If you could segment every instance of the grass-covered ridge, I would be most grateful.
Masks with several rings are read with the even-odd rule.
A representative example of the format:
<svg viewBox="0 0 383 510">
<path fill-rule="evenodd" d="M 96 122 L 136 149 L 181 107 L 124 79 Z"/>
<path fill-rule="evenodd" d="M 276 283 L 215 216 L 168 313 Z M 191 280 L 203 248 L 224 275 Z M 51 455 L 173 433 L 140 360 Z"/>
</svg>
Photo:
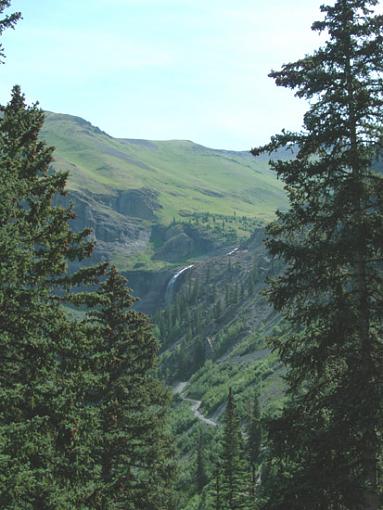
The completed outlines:
<svg viewBox="0 0 383 510">
<path fill-rule="evenodd" d="M 113 138 L 81 118 L 47 112 L 43 136 L 48 143 L 56 147 L 55 156 L 55 166 L 70 171 L 69 190 L 83 190 L 102 195 L 114 195 L 116 190 L 149 189 L 158 193 L 158 201 L 161 207 L 155 212 L 161 223 L 167 224 L 184 212 L 197 213 L 208 212 L 212 214 L 230 215 L 234 214 L 266 220 L 272 217 L 276 209 L 285 206 L 285 197 L 281 185 L 269 170 L 266 158 L 254 158 L 249 152 L 238 152 L 210 149 L 189 141 L 161 141 L 129 140 Z"/>
</svg>

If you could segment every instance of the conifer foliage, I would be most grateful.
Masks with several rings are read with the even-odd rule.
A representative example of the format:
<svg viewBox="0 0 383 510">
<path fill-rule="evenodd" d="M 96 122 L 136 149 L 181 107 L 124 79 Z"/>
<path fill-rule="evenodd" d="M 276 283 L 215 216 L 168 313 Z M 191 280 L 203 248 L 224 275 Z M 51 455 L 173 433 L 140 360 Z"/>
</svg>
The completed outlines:
<svg viewBox="0 0 383 510">
<path fill-rule="evenodd" d="M 261 416 L 258 395 L 256 394 L 250 404 L 250 408 L 247 432 L 247 442 L 246 447 L 251 473 L 250 489 L 251 499 L 255 502 L 256 498 L 257 468 L 260 462 L 260 458 L 262 438 Z"/>
<path fill-rule="evenodd" d="M 321 6 L 325 18 L 313 24 L 313 30 L 328 34 L 327 42 L 314 53 L 271 73 L 277 84 L 295 90 L 295 95 L 310 100 L 302 131 L 297 133 L 284 132 L 274 137 L 268 146 L 253 150 L 254 154 L 289 147 L 296 153 L 290 160 L 273 161 L 272 166 L 285 183 L 290 202 L 290 211 L 278 213 L 278 218 L 268 229 L 267 244 L 272 255 L 280 257 L 287 263 L 287 270 L 270 284 L 270 301 L 290 320 L 295 332 L 288 340 L 276 341 L 274 346 L 288 367 L 289 402 L 281 417 L 270 424 L 272 468 L 275 483 L 270 480 L 268 509 L 322 509 L 337 508 L 375 510 L 379 508 L 378 465 L 381 448 L 383 347 L 382 342 L 382 285 L 383 181 L 371 168 L 377 153 L 381 149 L 383 92 L 383 17 L 374 13 L 377 0 L 338 0 L 331 6 Z"/>
<path fill-rule="evenodd" d="M 131 309 L 135 300 L 128 289 L 126 279 L 112 267 L 96 295 L 88 297 L 94 302 L 99 302 L 89 314 L 89 333 L 94 340 L 94 366 L 96 383 L 92 392 L 92 399 L 99 412 L 100 426 L 100 440 L 101 488 L 98 503 L 102 509 L 112 508 L 166 510 L 171 508 L 172 457 L 169 437 L 166 431 L 166 413 L 168 396 L 155 374 L 158 347 L 147 318 L 142 314 Z"/>
<path fill-rule="evenodd" d="M 22 14 L 19 12 L 15 12 L 11 14 L 6 14 L 0 21 L 0 37 L 7 28 L 13 28 L 20 19 Z M 9 8 L 11 4 L 11 0 L 0 0 L 0 15 L 3 15 L 4 11 L 5 11 Z M 4 63 L 5 56 L 4 49 L 2 44 L 0 44 L 0 63 Z"/>
<path fill-rule="evenodd" d="M 172 504 L 171 493 L 172 466 L 169 439 L 166 429 L 167 394 L 156 376 L 157 345 L 146 317 L 132 310 L 133 299 L 127 288 L 125 279 L 112 267 L 106 281 L 94 292 L 73 292 L 80 286 L 94 285 L 105 270 L 105 265 L 70 270 L 68 263 L 86 258 L 93 248 L 86 231 L 74 234 L 67 223 L 73 216 L 71 209 L 54 204 L 55 195 L 64 193 L 67 174 L 50 172 L 53 150 L 40 141 L 39 134 L 45 116 L 36 106 L 27 107 L 19 87 L 15 87 L 9 104 L 4 108 L 0 126 L 0 253 L 0 321 L 2 326 L 0 337 L 0 506 L 11 509 L 113 508 L 170 510 Z M 89 320 L 79 322 L 68 318 L 60 304 L 66 299 L 73 303 L 88 304 Z"/>
<path fill-rule="evenodd" d="M 57 295 L 57 283 L 65 281 L 68 290 L 72 279 L 76 278 L 79 283 L 88 281 L 81 275 L 68 276 L 68 261 L 83 258 L 92 248 L 86 238 L 87 232 L 72 234 L 67 221 L 73 216 L 70 210 L 52 205 L 54 194 L 63 192 L 66 174 L 50 175 L 48 171 L 52 158 L 52 150 L 39 140 L 38 135 L 43 122 L 43 113 L 36 107 L 27 107 L 19 87 L 14 87 L 10 104 L 4 108 L 0 126 L 1 221 L 0 228 L 1 267 L 0 272 L 0 321 L 2 326 L 0 336 L 0 414 L 1 466 L 0 501 L 3 508 L 59 508 L 66 504 L 76 504 L 77 495 L 86 485 L 83 475 L 90 475 L 82 466 L 75 440 L 81 437 L 80 415 L 77 406 L 81 407 L 78 390 L 73 386 L 72 357 L 68 351 L 74 331 L 60 307 Z M 95 276 L 96 271 L 88 271 L 88 276 Z"/>
<path fill-rule="evenodd" d="M 247 464 L 245 458 L 241 427 L 232 390 L 230 387 L 224 419 L 224 428 L 220 454 L 214 475 L 211 485 L 211 508 L 218 510 L 235 510 L 253 508 L 248 506 L 249 500 Z"/>
<path fill-rule="evenodd" d="M 203 432 L 202 427 L 199 432 L 197 447 L 196 458 L 196 474 L 195 472 L 196 485 L 198 492 L 201 493 L 204 488 L 207 484 L 208 480 L 206 472 L 205 459 L 205 448 Z"/>
</svg>

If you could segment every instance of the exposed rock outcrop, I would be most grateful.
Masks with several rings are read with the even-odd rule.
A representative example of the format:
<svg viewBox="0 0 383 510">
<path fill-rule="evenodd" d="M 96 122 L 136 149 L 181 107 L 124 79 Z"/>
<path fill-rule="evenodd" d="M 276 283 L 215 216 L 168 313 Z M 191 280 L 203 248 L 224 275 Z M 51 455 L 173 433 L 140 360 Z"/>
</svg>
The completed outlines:
<svg viewBox="0 0 383 510">
<path fill-rule="evenodd" d="M 154 191 L 147 189 L 138 189 L 136 190 L 120 191 L 116 200 L 116 205 L 115 207 L 118 212 L 124 215 L 149 220 L 154 220 L 156 217 L 155 213 L 161 207 L 157 200 L 157 195 Z"/>
<path fill-rule="evenodd" d="M 72 202 L 76 216 L 72 223 L 74 230 L 79 231 L 85 228 L 91 228 L 93 237 L 97 240 L 94 256 L 97 259 L 110 259 L 111 254 L 120 252 L 126 257 L 134 255 L 144 250 L 148 245 L 150 238 L 150 229 L 143 224 L 139 219 L 123 213 L 123 207 L 120 207 L 120 212 L 117 208 L 118 202 L 118 197 L 113 197 L 73 191 L 67 198 L 60 200 L 66 203 Z"/>
<path fill-rule="evenodd" d="M 137 310 L 139 310 L 149 314 L 153 313 L 165 304 L 164 300 L 167 286 L 169 281 L 173 274 L 173 270 L 152 271 L 126 271 L 124 274 L 127 277 L 129 286 L 133 289 L 135 296 L 140 298 L 136 306 Z"/>
</svg>

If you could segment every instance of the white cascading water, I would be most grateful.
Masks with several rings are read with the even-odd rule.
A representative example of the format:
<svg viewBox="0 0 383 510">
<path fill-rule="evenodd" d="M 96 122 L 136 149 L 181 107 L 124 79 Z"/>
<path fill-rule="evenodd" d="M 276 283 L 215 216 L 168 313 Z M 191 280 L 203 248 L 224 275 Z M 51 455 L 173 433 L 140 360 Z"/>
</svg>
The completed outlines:
<svg viewBox="0 0 383 510">
<path fill-rule="evenodd" d="M 172 297 L 174 288 L 177 280 L 183 273 L 193 268 L 195 266 L 193 265 L 189 265 L 176 272 L 170 280 L 167 286 L 165 293 L 165 303 L 169 303 Z"/>
<path fill-rule="evenodd" d="M 237 246 L 236 248 L 235 248 L 226 254 L 228 256 L 230 256 L 237 252 L 239 249 Z"/>
</svg>

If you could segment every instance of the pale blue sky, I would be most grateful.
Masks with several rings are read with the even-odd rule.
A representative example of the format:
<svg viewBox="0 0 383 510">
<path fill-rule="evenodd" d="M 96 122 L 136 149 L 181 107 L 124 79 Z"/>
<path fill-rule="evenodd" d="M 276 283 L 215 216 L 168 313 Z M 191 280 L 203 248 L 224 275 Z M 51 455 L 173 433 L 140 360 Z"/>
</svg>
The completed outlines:
<svg viewBox="0 0 383 510">
<path fill-rule="evenodd" d="M 3 38 L 8 62 L 0 68 L 0 101 L 5 101 L 13 84 L 19 83 L 30 101 L 38 100 L 44 109 L 81 116 L 114 136 L 131 138 L 166 139 L 188 139 L 211 147 L 233 149 L 245 149 L 267 142 L 270 136 L 284 127 L 290 129 L 299 128 L 304 107 L 302 101 L 294 99 L 292 93 L 277 87 L 267 74 L 270 70 L 304 55 L 319 44 L 318 36 L 310 31 L 311 22 L 319 17 L 321 0 L 197 0 L 13 0 L 13 9 L 22 10 L 24 18 L 14 31 L 6 33 Z"/>
</svg>

